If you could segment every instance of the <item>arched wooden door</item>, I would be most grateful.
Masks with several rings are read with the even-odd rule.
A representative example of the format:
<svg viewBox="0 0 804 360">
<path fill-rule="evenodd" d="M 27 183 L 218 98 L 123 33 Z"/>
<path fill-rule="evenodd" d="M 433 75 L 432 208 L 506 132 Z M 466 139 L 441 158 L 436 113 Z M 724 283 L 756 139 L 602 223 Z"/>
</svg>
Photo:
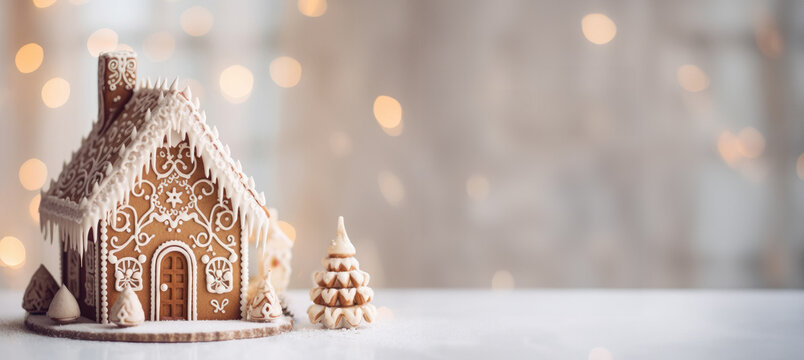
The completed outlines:
<svg viewBox="0 0 804 360">
<path fill-rule="evenodd" d="M 172 251 L 165 254 L 160 263 L 160 289 L 159 320 L 189 320 L 188 292 L 189 286 L 189 276 L 188 264 L 185 255 L 179 251 Z"/>
</svg>

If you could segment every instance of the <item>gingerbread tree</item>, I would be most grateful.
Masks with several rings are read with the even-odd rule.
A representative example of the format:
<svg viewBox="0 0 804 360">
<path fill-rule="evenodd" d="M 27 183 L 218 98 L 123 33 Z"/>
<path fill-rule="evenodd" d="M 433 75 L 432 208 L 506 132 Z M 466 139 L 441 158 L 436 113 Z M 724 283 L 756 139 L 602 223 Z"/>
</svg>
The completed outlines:
<svg viewBox="0 0 804 360">
<path fill-rule="evenodd" d="M 110 321 L 120 327 L 129 327 L 139 325 L 144 322 L 145 315 L 141 304 L 135 292 L 128 285 L 115 302 L 110 310 Z"/>
<path fill-rule="evenodd" d="M 344 328 L 352 328 L 360 326 L 362 322 L 368 323 L 372 322 L 376 313 L 376 308 L 370 302 L 374 296 L 373 291 L 368 285 L 370 277 L 368 273 L 359 269 L 359 264 L 355 256 L 355 248 L 350 241 L 345 229 L 342 215 L 338 220 L 338 228 L 336 236 L 330 243 L 328 250 L 328 256 L 321 261 L 326 271 L 316 271 L 313 276 L 314 286 L 310 292 L 310 297 L 314 304 L 308 308 L 308 317 L 313 324 L 320 323 L 329 329 Z"/>
<path fill-rule="evenodd" d="M 265 268 L 259 282 L 255 293 L 249 302 L 246 314 L 248 321 L 271 321 L 279 318 L 282 314 L 282 307 L 274 289 L 271 283 L 271 275 L 270 264 L 265 264 Z"/>
</svg>

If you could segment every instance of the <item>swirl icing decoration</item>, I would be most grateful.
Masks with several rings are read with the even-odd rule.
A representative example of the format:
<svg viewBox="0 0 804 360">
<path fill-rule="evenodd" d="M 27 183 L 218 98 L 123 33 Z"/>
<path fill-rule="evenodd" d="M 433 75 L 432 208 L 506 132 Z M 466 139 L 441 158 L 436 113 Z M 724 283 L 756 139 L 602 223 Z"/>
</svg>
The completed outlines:
<svg viewBox="0 0 804 360">
<path fill-rule="evenodd" d="M 206 247 L 213 242 L 225 248 L 229 261 L 236 261 L 239 255 L 233 249 L 234 237 L 217 238 L 214 233 L 231 227 L 240 219 L 246 237 L 256 237 L 259 246 L 267 240 L 269 214 L 265 206 L 265 195 L 256 191 L 254 181 L 243 173 L 241 163 L 233 161 L 229 148 L 219 140 L 217 129 L 208 125 L 197 98 L 193 98 L 190 88 L 178 92 L 178 79 L 170 83 L 159 79 L 155 85 L 150 81 L 133 82 L 136 63 L 118 60 L 113 56 L 100 56 L 105 61 L 120 61 L 102 68 L 113 68 L 103 85 L 121 91 L 133 86 L 131 98 L 113 122 L 96 121 L 89 135 L 65 164 L 57 179 L 43 192 L 40 207 L 41 229 L 46 239 L 58 239 L 82 256 L 87 249 L 89 232 L 98 239 L 98 223 L 106 219 L 119 231 L 137 233 L 133 238 L 111 239 L 111 251 L 127 243 L 143 245 L 152 239 L 154 235 L 136 230 L 149 220 L 165 222 L 172 228 L 196 215 L 206 230 L 192 236 L 196 245 Z M 150 200 L 153 210 L 146 217 L 118 204 L 127 204 L 131 193 L 158 196 Z M 219 198 L 217 208 L 208 216 L 191 211 L 195 200 L 213 193 L 217 185 Z M 186 177 L 198 164 L 190 160 L 197 156 L 203 160 L 203 170 L 210 180 L 188 183 Z M 155 168 L 156 152 L 181 144 L 181 151 L 159 168 Z M 153 184 L 142 181 L 142 173 L 156 171 L 160 182 Z"/>
</svg>

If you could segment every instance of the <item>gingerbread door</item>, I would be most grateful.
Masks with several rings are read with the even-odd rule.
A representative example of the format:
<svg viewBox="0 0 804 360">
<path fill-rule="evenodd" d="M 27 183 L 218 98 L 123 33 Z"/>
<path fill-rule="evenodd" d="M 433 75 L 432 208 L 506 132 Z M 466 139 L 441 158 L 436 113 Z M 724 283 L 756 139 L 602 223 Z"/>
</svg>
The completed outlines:
<svg viewBox="0 0 804 360">
<path fill-rule="evenodd" d="M 160 286 L 159 320 L 189 320 L 188 313 L 188 292 L 189 286 L 188 275 L 188 265 L 184 254 L 178 251 L 172 251 L 165 254 L 160 263 Z"/>
</svg>

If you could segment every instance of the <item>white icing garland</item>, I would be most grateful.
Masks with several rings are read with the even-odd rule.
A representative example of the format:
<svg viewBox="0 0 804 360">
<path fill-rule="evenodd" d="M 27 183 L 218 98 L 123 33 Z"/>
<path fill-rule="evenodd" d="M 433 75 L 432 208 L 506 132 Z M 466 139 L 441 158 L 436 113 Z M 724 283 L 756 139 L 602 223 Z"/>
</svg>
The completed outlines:
<svg viewBox="0 0 804 360">
<path fill-rule="evenodd" d="M 247 311 L 248 303 L 249 275 L 248 268 L 248 238 L 246 228 L 241 225 L 241 239 L 245 240 L 240 242 L 241 250 L 241 287 L 240 302 L 241 318 L 245 320 Z"/>
<path fill-rule="evenodd" d="M 100 320 L 102 324 L 108 324 L 108 304 L 107 267 L 108 253 L 107 249 L 108 235 L 107 222 L 104 218 L 100 223 L 100 242 L 101 252 L 100 261 L 101 265 L 100 288 L 101 289 L 100 294 Z"/>
<path fill-rule="evenodd" d="M 82 141 L 81 149 L 73 155 L 69 165 L 65 165 L 61 175 L 42 196 L 40 206 L 41 228 L 46 238 L 53 240 L 56 236 L 70 248 L 76 250 L 82 257 L 87 245 L 89 231 L 98 232 L 97 225 L 99 221 L 106 219 L 119 203 L 126 202 L 131 190 L 143 171 L 147 171 L 157 149 L 163 146 L 163 141 L 167 136 L 169 145 L 175 133 L 182 139 L 186 136 L 190 144 L 190 157 L 197 151 L 203 160 L 205 174 L 220 187 L 219 197 L 227 196 L 231 199 L 234 216 L 239 216 L 245 235 L 242 239 L 255 235 L 259 244 L 266 240 L 268 215 L 264 207 L 265 195 L 255 191 L 253 178 L 246 178 L 239 163 L 232 160 L 229 149 L 220 142 L 217 129 L 206 124 L 206 116 L 198 110 L 198 98 L 192 103 L 189 88 L 183 92 L 176 91 L 177 80 L 169 89 L 166 81 L 163 86 L 160 81 L 153 87 L 148 79 L 147 85 L 138 86 L 133 96 L 120 116 L 104 134 L 98 134 L 99 124 L 94 125 L 90 138 Z M 121 143 L 120 148 L 106 148 L 107 137 L 110 144 Z M 108 154 L 117 151 L 117 159 Z M 73 187 L 79 190 L 77 195 L 72 192 Z M 120 119 L 129 116 L 137 119 Z"/>
</svg>

